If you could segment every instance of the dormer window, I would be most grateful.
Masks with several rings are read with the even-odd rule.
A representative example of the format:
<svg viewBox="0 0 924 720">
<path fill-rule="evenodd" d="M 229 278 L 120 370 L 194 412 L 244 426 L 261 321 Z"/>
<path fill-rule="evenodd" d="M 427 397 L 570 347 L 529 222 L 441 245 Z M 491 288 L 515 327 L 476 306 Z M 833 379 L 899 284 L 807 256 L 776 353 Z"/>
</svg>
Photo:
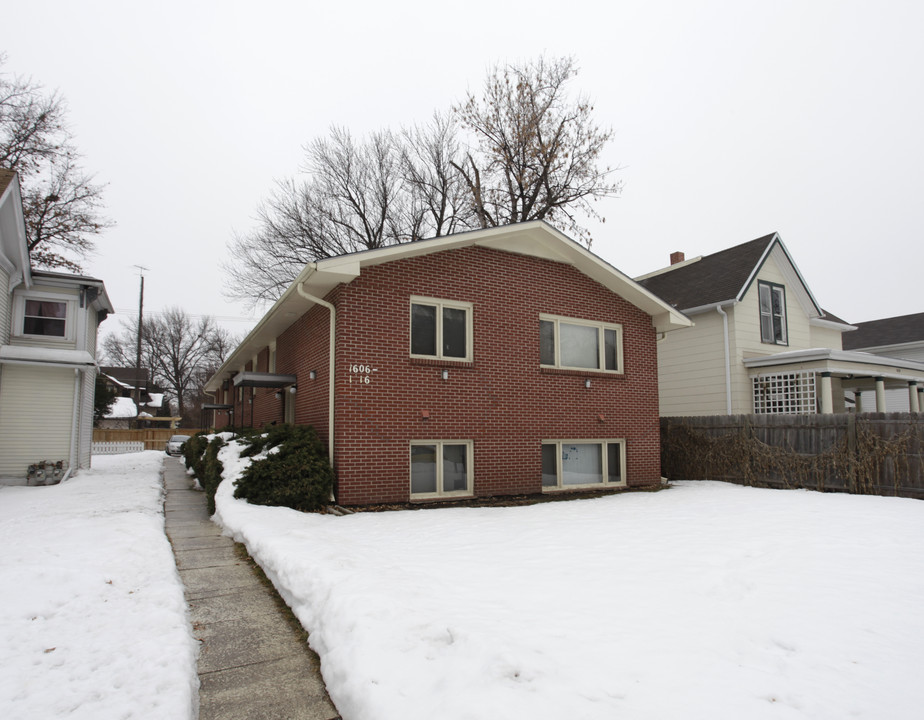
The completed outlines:
<svg viewBox="0 0 924 720">
<path fill-rule="evenodd" d="M 786 315 L 785 288 L 777 284 L 765 282 L 758 282 L 760 314 L 761 342 L 770 344 L 787 345 L 788 341 Z"/>
</svg>

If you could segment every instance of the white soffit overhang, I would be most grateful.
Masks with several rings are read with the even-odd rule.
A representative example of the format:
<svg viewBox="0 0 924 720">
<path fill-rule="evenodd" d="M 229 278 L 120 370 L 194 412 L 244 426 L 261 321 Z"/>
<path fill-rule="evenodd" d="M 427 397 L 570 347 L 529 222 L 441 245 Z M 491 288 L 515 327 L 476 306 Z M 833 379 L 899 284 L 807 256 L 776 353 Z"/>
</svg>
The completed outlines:
<svg viewBox="0 0 924 720">
<path fill-rule="evenodd" d="M 650 315 L 653 325 L 659 333 L 692 326 L 692 321 L 630 278 L 544 221 L 533 221 L 519 224 L 455 234 L 447 236 L 353 253 L 309 263 L 205 386 L 211 393 L 244 362 L 268 345 L 314 305 L 296 291 L 300 282 L 307 294 L 323 298 L 340 283 L 349 283 L 360 275 L 363 268 L 463 247 L 476 246 L 541 258 L 570 265 Z"/>
</svg>

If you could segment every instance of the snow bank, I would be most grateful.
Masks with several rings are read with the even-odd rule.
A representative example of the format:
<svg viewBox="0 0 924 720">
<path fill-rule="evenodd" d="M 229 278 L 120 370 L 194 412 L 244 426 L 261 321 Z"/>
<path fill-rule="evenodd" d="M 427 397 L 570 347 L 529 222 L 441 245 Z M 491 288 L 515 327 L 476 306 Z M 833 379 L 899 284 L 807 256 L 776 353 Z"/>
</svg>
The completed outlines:
<svg viewBox="0 0 924 720">
<path fill-rule="evenodd" d="M 94 457 L 94 470 L 84 471 L 64 484 L 48 487 L 8 487 L 0 489 L 0 608 L 0 667 L 0 718 L 17 719 L 85 718 L 90 719 L 128 718 L 173 720 L 192 717 L 197 700 L 196 643 L 190 632 L 183 591 L 165 532 L 161 475 L 163 453 L 153 451 L 128 455 Z"/>
<path fill-rule="evenodd" d="M 448 509 L 327 516 L 250 505 L 232 498 L 232 483 L 227 480 L 218 488 L 216 518 L 261 564 L 308 631 L 332 698 L 346 720 L 449 720 L 465 718 L 703 718 L 917 719 L 924 704 L 924 612 L 924 504 L 911 500 L 755 489 L 719 483 L 682 483 L 666 491 L 515 508 Z M 241 470 L 232 446 L 222 451 L 228 478 Z"/>
</svg>

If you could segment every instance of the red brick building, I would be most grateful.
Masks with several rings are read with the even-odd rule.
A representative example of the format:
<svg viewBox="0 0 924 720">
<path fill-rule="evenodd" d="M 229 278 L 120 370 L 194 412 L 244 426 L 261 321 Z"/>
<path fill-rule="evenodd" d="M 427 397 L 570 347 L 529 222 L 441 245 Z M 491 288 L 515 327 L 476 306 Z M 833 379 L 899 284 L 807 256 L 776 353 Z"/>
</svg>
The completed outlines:
<svg viewBox="0 0 924 720">
<path fill-rule="evenodd" d="M 600 259 L 544 222 L 531 222 L 356 253 L 310 263 L 206 386 L 216 396 L 216 425 L 256 426 L 285 421 L 313 425 L 332 451 L 339 503 L 347 505 L 651 485 L 660 481 L 656 339 L 659 334 L 690 325 L 690 320 Z"/>
</svg>

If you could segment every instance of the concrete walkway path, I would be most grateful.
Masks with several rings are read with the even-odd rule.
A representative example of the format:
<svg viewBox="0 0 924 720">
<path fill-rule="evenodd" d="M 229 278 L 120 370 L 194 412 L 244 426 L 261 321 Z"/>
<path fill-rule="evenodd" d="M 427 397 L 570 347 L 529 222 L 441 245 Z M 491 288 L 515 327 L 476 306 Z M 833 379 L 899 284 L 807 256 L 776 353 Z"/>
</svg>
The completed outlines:
<svg viewBox="0 0 924 720">
<path fill-rule="evenodd" d="M 165 457 L 166 531 L 174 550 L 178 571 L 184 584 L 195 636 L 201 641 L 198 669 L 200 684 L 200 720 L 336 720 L 340 718 L 328 696 L 321 676 L 319 658 L 308 646 L 306 633 L 242 546 L 223 536 L 209 517 L 205 493 L 195 489 L 180 459 Z"/>
</svg>

